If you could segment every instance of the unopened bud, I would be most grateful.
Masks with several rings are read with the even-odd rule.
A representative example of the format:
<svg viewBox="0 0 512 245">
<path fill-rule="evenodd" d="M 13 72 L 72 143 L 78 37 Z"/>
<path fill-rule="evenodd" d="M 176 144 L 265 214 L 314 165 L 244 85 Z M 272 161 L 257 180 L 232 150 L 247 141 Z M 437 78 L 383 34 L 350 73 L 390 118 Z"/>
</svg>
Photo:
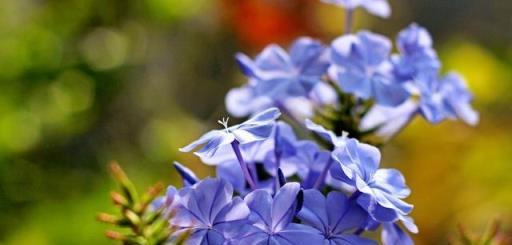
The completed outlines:
<svg viewBox="0 0 512 245">
<path fill-rule="evenodd" d="M 110 195 L 112 200 L 114 204 L 122 206 L 128 206 L 129 204 L 128 200 L 122 195 L 120 193 L 116 192 L 111 192 Z"/>
<path fill-rule="evenodd" d="M 126 240 L 126 236 L 120 233 L 115 231 L 110 231 L 110 230 L 105 233 L 106 237 L 110 238 L 110 239 L 123 241 Z"/>
<path fill-rule="evenodd" d="M 100 213 L 97 217 L 97 221 L 98 220 L 105 223 L 113 224 L 117 224 L 119 221 L 120 220 L 116 217 L 112 215 L 104 213 Z"/>
</svg>

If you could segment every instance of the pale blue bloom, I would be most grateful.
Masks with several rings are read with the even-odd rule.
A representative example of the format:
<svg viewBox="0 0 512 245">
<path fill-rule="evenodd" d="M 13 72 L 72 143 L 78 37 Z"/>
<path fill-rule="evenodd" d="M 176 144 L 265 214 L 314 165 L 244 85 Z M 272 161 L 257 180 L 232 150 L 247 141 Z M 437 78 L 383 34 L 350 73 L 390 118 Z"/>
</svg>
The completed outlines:
<svg viewBox="0 0 512 245">
<path fill-rule="evenodd" d="M 233 190 L 231 185 L 224 180 L 208 178 L 190 187 L 186 187 L 179 191 L 178 196 L 179 196 L 178 203 L 175 208 L 175 213 L 170 220 L 171 225 L 179 228 L 178 233 L 190 233 L 187 239 L 187 244 L 194 245 L 210 245 L 223 244 L 237 235 L 237 228 L 245 223 L 250 211 L 244 201 L 239 197 L 232 198 Z"/>
<path fill-rule="evenodd" d="M 226 106 L 230 114 L 237 116 L 245 116 L 272 106 L 283 107 L 287 100 L 295 98 L 313 98 L 310 102 L 321 103 L 325 102 L 326 98 L 332 98 L 334 93 L 322 85 L 322 77 L 325 73 L 329 64 L 326 47 L 318 41 L 304 37 L 296 40 L 292 45 L 288 53 L 280 47 L 276 45 L 270 45 L 263 50 L 254 60 L 243 54 L 238 54 L 236 57 L 242 71 L 249 79 L 248 84 L 230 91 L 226 97 Z M 325 98 L 321 100 L 316 100 L 319 98 Z"/>
<path fill-rule="evenodd" d="M 380 162 L 380 151 L 375 147 L 367 144 L 361 143 L 354 139 L 349 139 L 344 148 L 338 148 L 333 151 L 332 156 L 336 162 L 331 169 L 331 173 L 333 177 L 346 183 L 354 187 L 358 193 L 357 201 L 359 205 L 368 211 L 372 218 L 380 222 L 393 222 L 399 219 L 399 217 L 409 214 L 412 210 L 413 206 L 401 200 L 410 195 L 410 189 L 406 186 L 404 177 L 398 170 L 392 169 L 378 169 Z"/>
<path fill-rule="evenodd" d="M 336 5 L 344 8 L 348 10 L 353 10 L 356 8 L 361 7 L 365 9 L 370 13 L 377 16 L 385 18 L 389 17 L 391 14 L 391 9 L 389 4 L 387 0 L 321 0 L 323 2 Z"/>
<path fill-rule="evenodd" d="M 179 175 L 182 177 L 184 187 L 185 186 L 189 186 L 193 185 L 199 181 L 199 180 L 193 171 L 179 163 L 175 161 L 174 164 L 173 164 Z"/>
<path fill-rule="evenodd" d="M 387 138 L 394 135 L 409 123 L 415 115 L 421 115 L 428 121 L 432 123 L 438 123 L 447 118 L 452 119 L 460 119 L 468 124 L 473 126 L 477 124 L 479 120 L 479 115 L 471 106 L 472 96 L 467 87 L 464 80 L 458 75 L 451 73 L 440 79 L 436 74 L 430 73 L 425 74 L 420 74 L 413 81 L 406 83 L 413 96 L 401 105 L 396 107 L 388 107 L 376 105 L 371 109 L 363 119 L 360 126 L 362 130 L 378 128 L 377 134 L 381 136 Z"/>
<path fill-rule="evenodd" d="M 471 103 L 473 99 L 473 97 L 468 88 L 463 78 L 459 75 L 455 73 L 450 73 L 442 79 L 440 83 L 441 83 L 440 93 L 443 100 L 443 110 L 448 118 L 459 119 L 470 125 L 474 126 L 478 123 L 479 119 L 479 114 L 471 107 Z"/>
<path fill-rule="evenodd" d="M 284 122 L 278 121 L 275 125 L 273 132 L 266 140 L 240 145 L 240 150 L 244 160 L 250 169 L 256 169 L 260 163 L 270 176 L 276 176 L 277 168 L 281 168 L 287 178 L 297 172 L 298 166 L 295 162 L 288 160 L 297 154 L 296 145 L 300 142 L 290 126 Z M 217 176 L 227 180 L 233 185 L 238 192 L 245 194 L 248 190 L 245 185 L 245 181 L 242 174 L 242 170 L 238 167 L 238 161 L 230 145 L 219 148 L 214 156 L 202 156 L 201 159 L 204 163 L 217 166 Z M 270 187 L 268 182 L 264 181 L 260 181 L 261 187 L 266 189 Z"/>
<path fill-rule="evenodd" d="M 166 192 L 166 194 L 156 199 L 152 202 L 150 206 L 151 210 L 158 210 L 163 208 L 164 210 L 164 215 L 167 215 L 172 211 L 176 204 L 178 199 L 178 190 L 173 186 L 168 186 Z"/>
<path fill-rule="evenodd" d="M 314 132 L 329 142 L 332 146 L 337 147 L 342 147 L 345 145 L 348 138 L 348 133 L 344 132 L 342 136 L 338 136 L 333 132 L 327 129 L 320 125 L 316 124 L 307 118 L 305 121 L 305 126 L 310 130 Z"/>
<path fill-rule="evenodd" d="M 426 29 L 416 24 L 412 24 L 399 33 L 397 40 L 397 46 L 400 53 L 392 57 L 394 68 L 394 72 L 398 80 L 403 81 L 409 81 L 415 79 L 420 73 L 436 73 L 440 70 L 441 65 L 436 52 L 433 48 L 431 36 Z"/>
<path fill-rule="evenodd" d="M 249 224 L 243 228 L 244 232 L 240 238 L 234 240 L 232 244 L 263 245 L 288 245 L 292 244 L 297 245 L 302 245 L 321 244 L 323 238 L 317 230 L 305 225 L 292 223 L 293 219 L 302 206 L 303 195 L 301 191 L 299 183 L 288 183 L 281 187 L 274 197 L 268 192 L 261 190 L 256 190 L 247 195 L 244 199 L 251 210 L 251 214 L 249 217 Z"/>
<path fill-rule="evenodd" d="M 404 231 L 396 224 L 390 223 L 386 223 L 388 224 L 383 224 L 383 229 L 381 234 L 381 238 L 383 245 L 414 245 L 414 243 L 410 236 Z"/>
<path fill-rule="evenodd" d="M 267 139 L 270 135 L 274 126 L 275 121 L 280 115 L 278 108 L 271 108 L 257 114 L 248 120 L 238 125 L 227 127 L 227 121 L 218 122 L 223 124 L 225 128 L 220 130 L 213 130 L 209 132 L 190 144 L 180 149 L 183 152 L 188 152 L 193 150 L 199 148 L 195 153 L 200 156 L 204 155 L 209 156 L 213 156 L 219 148 L 237 142 L 242 145 Z"/>
<path fill-rule="evenodd" d="M 409 94 L 402 84 L 396 81 L 393 75 L 393 67 L 390 61 L 390 55 L 392 47 L 391 42 L 386 37 L 366 31 L 362 31 L 357 34 L 345 35 L 333 41 L 331 47 L 331 65 L 328 71 L 330 78 L 337 82 L 343 91 L 350 93 L 361 99 L 374 99 L 378 104 L 390 106 L 394 106 L 403 103 L 409 96 Z"/>
<path fill-rule="evenodd" d="M 305 224 L 319 230 L 324 237 L 323 245 L 347 245 L 351 244 L 366 245 L 372 245 L 377 243 L 373 241 L 353 234 L 356 230 L 364 224 L 368 216 L 366 212 L 352 199 L 347 198 L 344 194 L 335 191 L 329 192 L 326 199 L 322 193 L 317 190 L 312 189 L 304 191 L 304 202 L 303 207 L 298 214 L 299 219 Z"/>
</svg>

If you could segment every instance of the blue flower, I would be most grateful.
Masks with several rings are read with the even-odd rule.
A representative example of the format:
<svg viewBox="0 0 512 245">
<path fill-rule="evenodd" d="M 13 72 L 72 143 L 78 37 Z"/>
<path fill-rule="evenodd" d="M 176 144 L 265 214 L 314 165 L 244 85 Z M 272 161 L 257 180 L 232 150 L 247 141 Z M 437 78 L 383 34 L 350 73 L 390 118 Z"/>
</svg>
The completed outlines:
<svg viewBox="0 0 512 245">
<path fill-rule="evenodd" d="M 211 245 L 222 244 L 237 235 L 236 229 L 245 223 L 250 211 L 244 201 L 238 197 L 233 198 L 233 189 L 231 185 L 224 180 L 208 178 L 192 186 L 184 188 L 178 192 L 179 199 L 175 210 L 175 214 L 170 220 L 170 224 L 179 228 L 178 234 L 188 232 L 190 234 L 187 240 L 187 244 L 202 244 Z"/>
<path fill-rule="evenodd" d="M 262 143 L 267 151 L 262 163 L 264 163 L 265 170 L 272 176 L 277 176 L 277 168 L 281 169 L 285 177 L 289 177 L 297 173 L 299 166 L 293 159 L 299 152 L 296 146 L 300 143 L 291 126 L 284 122 L 280 121 L 275 128 L 273 135 L 266 141 Z"/>
<path fill-rule="evenodd" d="M 412 238 L 396 223 L 382 223 L 383 228 L 381 234 L 381 238 L 383 245 L 414 245 Z M 418 233 L 418 228 L 414 223 L 413 219 L 407 216 L 400 216 L 399 219 L 402 223 L 410 232 L 414 233 Z"/>
<path fill-rule="evenodd" d="M 321 187 L 325 182 L 326 176 L 328 173 L 324 173 L 324 171 L 331 162 L 331 158 L 329 152 L 320 149 L 318 145 L 314 142 L 310 141 L 301 141 L 297 146 L 297 154 L 294 156 L 286 160 L 290 164 L 294 164 L 297 168 L 297 174 L 301 178 L 303 187 L 308 188 Z M 330 181 L 329 184 L 333 184 Z"/>
<path fill-rule="evenodd" d="M 392 222 L 396 221 L 401 217 L 408 214 L 412 211 L 413 206 L 401 200 L 410 194 L 410 189 L 406 186 L 404 177 L 398 170 L 392 169 L 378 169 L 381 157 L 380 152 L 377 148 L 367 144 L 361 143 L 354 139 L 349 139 L 345 147 L 334 149 L 332 156 L 336 162 L 331 169 L 331 173 L 333 177 L 346 183 L 355 188 L 358 194 L 357 201 L 361 207 L 368 211 L 372 218 L 380 222 Z"/>
<path fill-rule="evenodd" d="M 418 233 L 418 229 L 414 222 L 412 218 L 408 216 L 401 215 L 396 222 L 379 222 L 369 217 L 364 226 L 362 230 L 370 231 L 374 231 L 378 229 L 382 224 L 381 236 L 381 240 L 383 245 L 413 245 L 414 243 L 412 239 L 409 234 L 397 223 L 401 222 L 406 229 L 410 232 L 415 234 Z"/>
<path fill-rule="evenodd" d="M 324 237 L 324 242 L 321 244 L 330 245 L 336 245 L 359 244 L 364 245 L 377 244 L 374 241 L 354 235 L 354 231 L 364 225 L 368 216 L 366 212 L 353 200 L 348 198 L 343 194 L 339 192 L 330 192 L 326 198 L 317 190 L 312 189 L 304 191 L 304 202 L 303 207 L 298 214 L 299 219 L 305 224 L 319 230 Z"/>
<path fill-rule="evenodd" d="M 284 122 L 278 120 L 272 133 L 266 140 L 240 145 L 240 150 L 244 160 L 250 169 L 256 169 L 258 164 L 262 164 L 269 175 L 276 176 L 277 168 L 281 167 L 287 178 L 297 172 L 297 166 L 295 162 L 287 161 L 297 153 L 296 144 L 299 142 L 295 134 L 290 126 Z M 230 146 L 219 148 L 214 156 L 202 156 L 201 159 L 204 163 L 217 166 L 217 176 L 229 181 L 239 193 L 245 194 L 249 191 L 246 187 L 242 171 L 238 166 L 238 160 Z M 260 188 L 272 188 L 268 184 L 273 182 L 260 181 Z"/>
<path fill-rule="evenodd" d="M 387 0 L 322 0 L 323 2 L 336 5 L 347 9 L 352 10 L 356 8 L 361 7 L 365 9 L 372 14 L 381 17 L 385 18 L 389 17 L 391 13 L 391 9 Z"/>
<path fill-rule="evenodd" d="M 166 193 L 166 194 L 156 199 L 152 202 L 150 206 L 151 210 L 155 210 L 164 209 L 164 215 L 169 215 L 172 211 L 175 206 L 176 206 L 178 198 L 178 190 L 173 186 L 168 186 Z"/>
<path fill-rule="evenodd" d="M 173 164 L 179 175 L 182 177 L 184 187 L 185 186 L 189 186 L 193 185 L 199 181 L 199 180 L 193 171 L 179 163 L 175 161 Z"/>
<path fill-rule="evenodd" d="M 412 24 L 408 27 L 399 33 L 397 40 L 397 46 L 400 53 L 399 55 L 394 55 L 392 59 L 394 66 L 394 72 L 397 78 L 401 81 L 407 81 L 415 78 L 421 73 L 437 73 L 441 66 L 440 62 L 435 51 L 432 46 L 432 38 L 426 29 L 416 24 Z"/>
<path fill-rule="evenodd" d="M 386 37 L 366 31 L 362 31 L 354 35 L 346 35 L 334 40 L 331 46 L 331 65 L 328 71 L 330 78 L 337 82 L 344 91 L 353 94 L 357 97 L 363 99 L 368 99 L 373 98 L 379 104 L 391 106 L 399 105 L 409 97 L 409 94 L 403 86 L 395 80 L 392 71 L 393 66 L 390 61 L 391 43 Z"/>
<path fill-rule="evenodd" d="M 439 123 L 447 118 L 454 119 L 460 119 L 470 125 L 476 125 L 479 120 L 479 116 L 477 112 L 473 110 L 471 106 L 472 96 L 462 78 L 456 74 L 452 73 L 441 79 L 435 73 L 421 73 L 413 81 L 406 83 L 413 96 L 401 105 L 396 107 L 388 107 L 377 105 L 372 108 L 362 120 L 360 127 L 364 130 L 374 128 L 378 128 L 377 134 L 383 137 L 388 138 L 394 135 L 408 123 L 416 115 L 421 115 L 428 121 L 432 123 Z"/>
<path fill-rule="evenodd" d="M 219 148 L 236 142 L 243 145 L 244 144 L 260 141 L 267 139 L 270 135 L 274 126 L 275 121 L 280 115 L 278 108 L 270 108 L 258 114 L 241 124 L 229 127 L 227 125 L 227 121 L 218 122 L 224 125 L 225 129 L 217 130 L 213 130 L 209 132 L 190 144 L 180 149 L 183 152 L 188 152 L 200 147 L 196 152 L 199 156 L 205 155 L 208 156 L 213 156 Z"/>
<path fill-rule="evenodd" d="M 338 137 L 335 133 L 327 129 L 320 125 L 316 124 L 310 120 L 306 118 L 305 123 L 306 128 L 314 132 L 324 139 L 326 140 L 335 147 L 342 147 L 345 145 L 348 138 L 348 133 L 344 132 L 342 136 Z"/>
<path fill-rule="evenodd" d="M 302 245 L 321 244 L 323 238 L 318 231 L 308 226 L 300 224 L 292 223 L 293 219 L 301 205 L 302 194 L 299 183 L 286 183 L 273 198 L 269 192 L 261 190 L 256 190 L 249 194 L 244 199 L 251 210 L 249 218 L 249 225 L 244 227 L 244 234 L 233 242 L 233 244 L 241 244 L 254 245 L 258 244 L 285 245 L 295 244 L 296 245 Z"/>
<path fill-rule="evenodd" d="M 397 225 L 398 224 L 391 223 L 387 223 L 383 225 L 382 233 L 381 234 L 381 238 L 383 245 L 414 245 L 414 243 L 410 236 Z"/>
<path fill-rule="evenodd" d="M 245 116 L 259 110 L 273 106 L 280 106 L 289 98 L 313 96 L 313 91 L 324 93 L 325 89 L 316 89 L 317 85 L 321 83 L 321 78 L 325 73 L 329 64 L 328 61 L 326 47 L 319 42 L 310 38 L 303 37 L 298 39 L 292 45 L 288 53 L 280 47 L 276 45 L 271 45 L 264 49 L 260 55 L 258 55 L 254 61 L 244 54 L 238 54 L 236 57 L 242 71 L 249 79 L 248 85 L 233 90 L 229 92 L 226 98 L 226 105 L 228 110 L 232 115 L 239 116 Z"/>
<path fill-rule="evenodd" d="M 443 110 L 447 117 L 454 119 L 458 118 L 468 124 L 473 126 L 477 124 L 479 120 L 479 116 L 477 112 L 471 107 L 471 103 L 473 99 L 473 97 L 468 88 L 465 81 L 462 77 L 455 73 L 450 73 L 442 79 L 441 84 L 440 93 L 443 100 Z"/>
</svg>

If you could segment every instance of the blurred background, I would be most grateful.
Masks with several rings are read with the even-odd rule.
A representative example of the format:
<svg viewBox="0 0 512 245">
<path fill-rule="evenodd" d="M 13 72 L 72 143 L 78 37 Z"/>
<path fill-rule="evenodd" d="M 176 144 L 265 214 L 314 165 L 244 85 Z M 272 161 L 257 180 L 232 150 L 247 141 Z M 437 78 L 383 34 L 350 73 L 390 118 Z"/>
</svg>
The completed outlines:
<svg viewBox="0 0 512 245">
<path fill-rule="evenodd" d="M 105 169 L 110 160 L 118 160 L 140 188 L 161 180 L 167 184 L 177 184 L 178 180 L 171 166 L 172 161 L 177 160 L 189 166 L 202 177 L 212 174 L 212 169 L 201 165 L 193 155 L 178 153 L 177 148 L 189 142 L 214 125 L 217 119 L 225 115 L 224 96 L 228 89 L 246 82 L 233 61 L 237 51 L 254 54 L 271 41 L 287 46 L 294 38 L 303 35 L 314 36 L 328 43 L 342 32 L 343 10 L 313 0 L 1 0 L 0 8 L 0 244 L 113 244 L 102 235 L 108 227 L 95 221 L 95 215 L 101 211 L 113 211 L 107 194 L 115 186 Z M 413 21 L 425 26 L 432 32 L 446 71 L 457 70 L 465 76 L 476 97 L 475 106 L 481 113 L 481 124 L 474 129 L 453 121 L 432 127 L 419 118 L 384 150 L 384 165 L 402 169 L 414 194 L 407 200 L 415 205 L 413 215 L 421 231 L 414 238 L 418 244 L 447 244 L 454 235 L 458 224 L 479 232 L 494 218 L 500 218 L 510 232 L 512 225 L 512 92 L 512 1 L 462 0 L 390 0 L 393 11 L 392 18 L 385 20 L 370 16 L 361 11 L 356 12 L 356 29 L 366 28 L 392 37 Z"/>
</svg>

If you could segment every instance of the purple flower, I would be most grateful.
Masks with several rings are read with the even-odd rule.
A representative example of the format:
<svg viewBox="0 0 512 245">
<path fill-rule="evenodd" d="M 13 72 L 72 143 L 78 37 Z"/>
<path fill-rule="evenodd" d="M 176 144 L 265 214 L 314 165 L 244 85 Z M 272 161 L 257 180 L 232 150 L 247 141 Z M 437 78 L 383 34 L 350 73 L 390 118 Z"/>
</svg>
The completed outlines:
<svg viewBox="0 0 512 245">
<path fill-rule="evenodd" d="M 277 168 L 281 167 L 287 178 L 296 173 L 298 168 L 296 162 L 287 160 L 297 154 L 296 145 L 299 142 L 295 134 L 290 126 L 284 122 L 280 121 L 276 123 L 272 133 L 266 140 L 240 145 L 240 150 L 244 160 L 250 169 L 256 169 L 258 164 L 262 164 L 267 172 L 270 176 L 276 176 Z M 249 190 L 246 187 L 242 172 L 238 166 L 238 161 L 230 146 L 220 148 L 214 156 L 202 156 L 201 159 L 204 163 L 217 166 L 217 176 L 218 176 L 230 182 L 238 192 L 246 194 Z M 263 181 L 259 187 L 264 188 L 270 188 L 269 183 Z"/>
<path fill-rule="evenodd" d="M 380 222 L 393 222 L 398 220 L 402 216 L 409 214 L 412 210 L 413 206 L 401 200 L 410 194 L 410 189 L 406 186 L 404 177 L 398 170 L 392 169 L 378 169 L 380 162 L 380 152 L 377 148 L 367 144 L 361 143 L 354 139 L 349 139 L 345 147 L 334 149 L 332 156 L 336 162 L 331 170 L 331 173 L 333 177 L 350 185 L 356 189 L 359 195 L 357 201 L 361 207 L 368 211 L 372 218 Z"/>
<path fill-rule="evenodd" d="M 293 219 L 301 205 L 302 194 L 299 183 L 287 183 L 272 197 L 270 193 L 262 190 L 256 190 L 249 194 L 244 199 L 251 210 L 249 218 L 249 225 L 244 227 L 244 234 L 239 238 L 234 240 L 233 244 L 241 244 L 254 245 L 259 244 L 286 245 L 292 244 L 301 245 L 321 244 L 323 238 L 318 231 L 308 226 L 300 224 L 292 223 Z"/>
<path fill-rule="evenodd" d="M 392 71 L 392 65 L 390 61 L 391 43 L 386 37 L 366 31 L 362 31 L 354 35 L 346 35 L 334 40 L 331 46 L 331 65 L 328 72 L 331 79 L 337 82 L 344 91 L 353 94 L 357 97 L 363 99 L 368 99 L 373 98 L 378 104 L 392 106 L 400 104 L 408 98 L 409 94 L 403 86 L 395 80 Z"/>
<path fill-rule="evenodd" d="M 397 78 L 402 81 L 408 81 L 415 78 L 421 73 L 437 73 L 441 66 L 440 62 L 435 51 L 432 46 L 432 38 L 426 29 L 416 24 L 412 24 L 408 27 L 399 33 L 397 40 L 397 46 L 400 54 L 392 56 L 392 59 L 394 67 L 394 72 Z"/>
<path fill-rule="evenodd" d="M 479 116 L 477 112 L 471 107 L 471 103 L 473 99 L 473 97 L 468 88 L 465 81 L 462 77 L 455 73 L 450 73 L 442 79 L 441 84 L 440 93 L 443 100 L 443 110 L 448 118 L 459 119 L 470 125 L 475 126 L 479 120 Z"/>
<path fill-rule="evenodd" d="M 150 208 L 153 210 L 158 210 L 162 208 L 165 210 L 164 214 L 167 215 L 172 212 L 177 203 L 178 196 L 177 193 L 178 193 L 177 189 L 173 186 L 168 186 L 166 193 L 166 194 L 154 200 L 151 204 Z"/>
<path fill-rule="evenodd" d="M 343 135 L 339 137 L 333 132 L 327 129 L 320 125 L 316 124 L 307 118 L 305 121 L 305 126 L 310 130 L 314 132 L 326 140 L 335 147 L 342 147 L 345 145 L 348 138 L 348 134 L 345 132 L 343 132 Z"/>
<path fill-rule="evenodd" d="M 343 194 L 339 192 L 330 192 L 326 198 L 317 190 L 312 189 L 304 191 L 304 206 L 298 214 L 299 219 L 305 224 L 319 230 L 324 237 L 324 242 L 321 244 L 332 245 L 337 245 L 358 244 L 365 245 L 376 244 L 374 241 L 354 235 L 354 231 L 364 225 L 368 216 L 366 212 L 353 200 L 348 198 Z"/>
<path fill-rule="evenodd" d="M 193 171 L 179 163 L 175 161 L 173 164 L 179 175 L 182 177 L 184 187 L 185 186 L 189 186 L 193 185 L 199 181 L 199 180 Z"/>
<path fill-rule="evenodd" d="M 236 229 L 245 222 L 250 212 L 250 210 L 241 198 L 237 197 L 233 198 L 233 189 L 231 185 L 224 180 L 208 178 L 192 186 L 184 188 L 178 192 L 178 202 L 174 216 L 170 220 L 171 225 L 181 228 L 177 233 L 189 232 L 190 234 L 187 240 L 187 244 L 222 244 L 237 235 Z"/>
<path fill-rule="evenodd" d="M 381 234 L 381 238 L 383 245 L 414 245 L 412 238 L 396 223 L 383 223 L 382 226 L 383 226 Z M 400 216 L 399 219 L 405 227 L 408 230 L 413 233 L 418 233 L 418 228 L 414 223 L 413 219 L 407 216 Z"/>
<path fill-rule="evenodd" d="M 284 122 L 279 121 L 272 136 L 266 141 L 262 143 L 267 151 L 265 157 L 262 162 L 264 163 L 265 170 L 272 176 L 276 176 L 277 170 L 279 168 L 281 169 L 285 177 L 289 177 L 297 173 L 299 166 L 293 159 L 300 152 L 297 148 L 299 141 L 291 126 Z"/>
<path fill-rule="evenodd" d="M 398 221 L 394 222 L 385 222 L 383 223 L 373 220 L 370 216 L 362 230 L 376 231 L 378 227 L 382 225 L 381 236 L 381 240 L 383 245 L 413 245 L 414 243 L 412 239 L 408 233 L 407 234 L 397 222 L 401 222 L 408 231 L 412 233 L 418 233 L 418 228 L 414 223 L 413 219 L 407 216 L 399 216 Z"/>
<path fill-rule="evenodd" d="M 410 236 L 405 232 L 396 224 L 390 223 L 388 223 L 383 225 L 383 229 L 381 235 L 381 239 L 383 244 L 386 245 L 414 245 L 414 243 Z"/>
<path fill-rule="evenodd" d="M 385 18 L 389 17 L 391 13 L 391 9 L 387 0 L 321 0 L 323 2 L 336 5 L 347 9 L 352 10 L 356 8 L 361 7 L 365 9 L 372 14 L 381 17 Z"/>
<path fill-rule="evenodd" d="M 219 148 L 231 144 L 236 141 L 240 144 L 245 144 L 260 141 L 267 139 L 270 135 L 274 126 L 275 121 L 280 115 L 278 108 L 270 108 L 254 116 L 241 124 L 229 127 L 227 125 L 227 121 L 218 121 L 226 128 L 219 130 L 212 130 L 190 144 L 180 149 L 183 152 L 188 152 L 198 148 L 200 149 L 196 151 L 196 154 L 200 156 L 204 155 L 209 156 L 213 156 Z"/>
<path fill-rule="evenodd" d="M 324 184 L 326 177 L 323 172 L 326 167 L 330 164 L 331 158 L 329 152 L 320 149 L 317 144 L 311 141 L 303 141 L 297 145 L 297 154 L 289 159 L 287 161 L 297 166 L 297 173 L 302 181 L 302 186 L 305 188 L 311 188 L 319 186 Z"/>
<path fill-rule="evenodd" d="M 281 106 L 288 98 L 303 97 L 310 97 L 326 71 L 328 66 L 327 52 L 325 46 L 319 42 L 310 38 L 303 37 L 298 39 L 292 45 L 288 53 L 280 47 L 276 45 L 271 45 L 264 49 L 261 54 L 257 56 L 255 60 L 251 60 L 248 56 L 241 54 L 237 54 L 237 60 L 243 73 L 250 79 L 248 85 L 233 90 L 229 92 L 226 98 L 226 103 L 228 111 L 233 115 L 238 116 L 245 116 L 253 113 L 259 110 L 273 106 Z M 316 92 L 324 92 L 324 89 Z"/>
<path fill-rule="evenodd" d="M 363 130 L 375 128 L 379 128 L 377 132 L 382 137 L 388 138 L 394 135 L 408 123 L 416 115 L 421 115 L 428 121 L 432 123 L 438 123 L 447 118 L 454 119 L 460 119 L 470 125 L 477 125 L 479 118 L 478 113 L 472 109 L 471 105 L 472 97 L 463 79 L 456 74 L 452 73 L 441 79 L 438 78 L 436 74 L 430 73 L 426 74 L 421 74 L 414 80 L 406 84 L 413 95 L 413 97 L 397 107 L 388 107 L 377 105 L 372 108 L 363 119 L 360 126 Z"/>
</svg>

